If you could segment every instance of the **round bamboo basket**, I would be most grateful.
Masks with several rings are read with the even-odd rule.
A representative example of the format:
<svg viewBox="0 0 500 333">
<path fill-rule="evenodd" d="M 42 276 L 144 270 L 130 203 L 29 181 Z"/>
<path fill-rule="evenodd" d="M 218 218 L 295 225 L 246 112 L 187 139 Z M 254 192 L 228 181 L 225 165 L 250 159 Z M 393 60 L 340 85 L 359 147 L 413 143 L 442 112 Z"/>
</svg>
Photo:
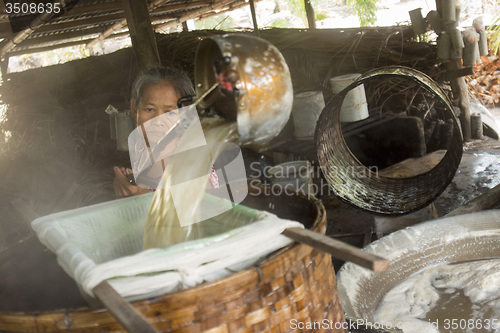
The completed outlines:
<svg viewBox="0 0 500 333">
<path fill-rule="evenodd" d="M 425 74 L 410 68 L 398 66 L 389 66 L 375 69 L 365 73 L 362 77 L 347 87 L 329 101 L 319 118 L 315 134 L 315 142 L 319 163 L 326 180 L 337 196 L 344 201 L 357 207 L 370 212 L 383 215 L 397 215 L 409 213 L 425 207 L 444 191 L 453 179 L 461 160 L 463 147 L 462 142 L 462 134 L 449 99 L 437 83 Z M 341 105 L 346 95 L 352 88 L 365 83 L 372 79 L 383 77 L 400 77 L 416 83 L 423 89 L 433 95 L 435 99 L 444 105 L 445 120 L 450 119 L 453 125 L 452 134 L 446 153 L 440 162 L 430 170 L 412 177 L 400 178 L 394 178 L 380 175 L 361 163 L 350 150 L 343 135 L 340 119 Z"/>
<path fill-rule="evenodd" d="M 341 327 L 344 322 L 344 315 L 336 288 L 336 279 L 330 255 L 319 252 L 308 246 L 300 244 L 294 244 L 272 255 L 257 266 L 236 273 L 226 278 L 174 293 L 162 295 L 158 297 L 132 302 L 133 306 L 154 326 L 161 332 L 208 332 L 212 333 L 227 332 L 286 332 L 297 331 L 297 323 L 330 323 L 315 332 L 345 332 Z M 106 309 L 92 309 L 84 307 L 73 310 L 63 310 L 47 312 L 14 313 L 0 312 L 0 332 L 124 332 L 124 330 Z M 323 204 L 299 196 L 291 198 L 271 196 L 259 201 L 261 205 L 278 207 L 279 211 L 273 212 L 286 219 L 294 217 L 313 230 L 324 234 L 326 227 L 326 214 Z M 255 207 L 255 202 L 248 202 L 249 206 Z"/>
</svg>

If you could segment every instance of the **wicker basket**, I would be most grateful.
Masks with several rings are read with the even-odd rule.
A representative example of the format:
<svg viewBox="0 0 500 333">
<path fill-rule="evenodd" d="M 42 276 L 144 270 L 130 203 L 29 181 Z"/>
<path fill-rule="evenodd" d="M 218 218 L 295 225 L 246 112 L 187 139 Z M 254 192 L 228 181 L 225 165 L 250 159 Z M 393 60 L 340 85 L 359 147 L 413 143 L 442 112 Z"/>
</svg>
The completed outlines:
<svg viewBox="0 0 500 333">
<path fill-rule="evenodd" d="M 368 72 L 337 95 L 327 104 L 319 119 L 315 134 L 315 141 L 319 164 L 327 181 L 337 196 L 343 200 L 360 208 L 374 213 L 390 215 L 405 214 L 422 208 L 429 204 L 444 191 L 452 180 L 459 165 L 462 155 L 462 134 L 454 114 L 450 101 L 438 84 L 425 74 L 409 68 L 397 66 L 391 66 L 375 69 Z M 340 117 L 341 106 L 345 96 L 352 88 L 365 83 L 371 79 L 383 77 L 401 77 L 415 82 L 444 104 L 446 118 L 453 120 L 453 133 L 446 154 L 436 166 L 427 172 L 408 178 L 391 178 L 379 175 L 362 164 L 348 148 L 342 132 Z"/>
<path fill-rule="evenodd" d="M 295 323 L 327 322 L 331 324 L 313 332 L 344 332 L 343 328 L 335 329 L 344 322 L 344 314 L 340 304 L 336 289 L 336 280 L 330 256 L 319 252 L 308 246 L 300 244 L 296 244 L 278 252 L 263 262 L 257 267 L 241 271 L 223 279 L 178 292 L 132 303 L 156 328 L 164 332 L 294 332 Z M 86 307 L 74 310 L 38 313 L 0 313 L 0 331 L 17 332 L 123 332 L 123 329 L 106 309 L 92 310 Z M 299 221 L 307 217 L 310 226 L 313 215 L 314 220 L 311 229 L 323 233 L 326 229 L 326 214 L 323 206 L 301 197 L 280 199 L 281 204 L 276 201 L 280 197 L 269 197 L 265 204 L 289 205 L 288 209 L 284 209 L 285 215 L 295 215 Z"/>
</svg>

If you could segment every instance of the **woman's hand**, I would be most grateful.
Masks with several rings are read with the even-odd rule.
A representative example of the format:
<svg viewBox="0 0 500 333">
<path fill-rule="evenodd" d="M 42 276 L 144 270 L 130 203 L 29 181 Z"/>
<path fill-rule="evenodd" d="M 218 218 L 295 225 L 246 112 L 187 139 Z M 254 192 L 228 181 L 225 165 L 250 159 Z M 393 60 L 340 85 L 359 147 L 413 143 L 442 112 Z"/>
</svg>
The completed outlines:
<svg viewBox="0 0 500 333">
<path fill-rule="evenodd" d="M 115 194 L 117 198 L 122 198 L 151 192 L 150 190 L 136 185 L 131 183 L 127 177 L 127 175 L 132 173 L 132 170 L 121 167 L 114 166 L 113 168 L 115 176 L 113 183 Z"/>
</svg>

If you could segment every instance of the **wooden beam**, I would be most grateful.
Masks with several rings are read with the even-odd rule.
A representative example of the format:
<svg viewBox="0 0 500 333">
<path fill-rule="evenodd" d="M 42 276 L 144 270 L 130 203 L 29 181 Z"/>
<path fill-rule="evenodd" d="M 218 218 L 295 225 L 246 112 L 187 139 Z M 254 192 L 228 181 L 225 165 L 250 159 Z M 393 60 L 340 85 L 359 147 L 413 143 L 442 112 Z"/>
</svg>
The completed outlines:
<svg viewBox="0 0 500 333">
<path fill-rule="evenodd" d="M 109 36 L 123 29 L 127 26 L 127 21 L 126 19 L 122 19 L 122 20 L 116 23 L 108 29 L 105 31 L 98 37 L 93 40 L 87 44 L 87 48 L 91 48 L 92 47 L 99 42 L 103 40 Z M 168 0 L 154 0 L 149 6 L 149 11 L 153 10 L 158 7 L 160 6 Z"/>
<path fill-rule="evenodd" d="M 257 22 L 255 6 L 254 0 L 249 0 L 250 7 L 252 20 L 254 28 L 254 32 L 259 38 L 260 34 Z"/>
<path fill-rule="evenodd" d="M 307 18 L 308 24 L 309 29 L 316 29 L 315 16 L 314 10 L 310 0 L 304 0 L 304 4 Z"/>
<path fill-rule="evenodd" d="M 91 48 L 92 47 L 99 42 L 105 39 L 115 33 L 122 30 L 122 29 L 126 28 L 127 23 L 126 19 L 122 19 L 106 30 L 98 37 L 89 42 L 86 46 L 87 48 Z"/>
<path fill-rule="evenodd" d="M 62 43 L 68 41 L 73 41 L 76 39 L 87 39 L 91 38 L 100 33 L 102 33 L 103 29 L 102 27 L 97 27 L 83 30 L 57 34 L 39 37 L 29 39 L 22 43 L 19 47 L 24 47 L 28 48 L 33 47 L 38 47 L 51 46 L 47 44 L 58 43 L 56 42 Z"/>
<path fill-rule="evenodd" d="M 103 23 L 120 20 L 126 17 L 124 13 L 116 13 L 109 15 L 92 17 L 90 18 L 79 19 L 70 21 L 62 22 L 51 24 L 47 24 L 41 27 L 37 31 L 37 33 L 57 31 L 58 30 L 70 29 Z"/>
<path fill-rule="evenodd" d="M 171 4 L 167 4 L 159 6 L 151 10 L 150 9 L 150 13 L 164 13 L 176 10 L 187 9 L 195 7 L 205 6 L 213 3 L 215 1 L 213 0 L 202 0 L 200 1 L 192 1 L 185 3 Z"/>
<path fill-rule="evenodd" d="M 62 42 L 58 44 L 54 44 L 47 46 L 37 47 L 36 45 L 31 47 L 15 49 L 9 52 L 9 56 L 14 56 L 34 53 L 50 51 L 56 49 L 74 46 L 87 44 L 89 41 L 89 39 L 84 39 L 82 40 L 73 41 L 67 42 Z M 125 32 L 114 34 L 107 38 L 116 38 L 120 37 L 129 36 L 128 30 L 127 32 Z"/>
<path fill-rule="evenodd" d="M 374 271 L 383 271 L 389 266 L 389 261 L 379 256 L 364 251 L 351 245 L 307 229 L 297 228 L 289 228 L 284 230 L 282 234 L 298 242 L 311 246 L 317 250 L 328 253 L 333 257 L 345 261 L 350 261 L 356 264 Z"/>
<path fill-rule="evenodd" d="M 206 5 L 204 7 L 189 11 L 185 15 L 180 18 L 174 14 L 168 14 L 161 17 L 164 20 L 170 18 L 174 19 L 165 23 L 157 23 L 161 19 L 157 17 L 152 17 L 151 21 L 154 25 L 159 24 L 155 27 L 155 31 L 161 31 L 173 25 L 181 23 L 190 19 L 196 19 L 203 15 L 206 18 L 205 13 L 211 10 L 217 10 L 229 5 L 234 9 L 238 7 L 246 1 L 223 0 L 217 3 L 215 0 L 202 0 L 184 4 L 175 4 L 162 6 L 167 0 L 156 0 L 151 3 L 149 7 L 150 12 L 166 12 L 179 9 L 184 9 Z M 127 27 L 126 19 L 123 19 L 116 23 L 105 31 L 97 38 L 88 43 L 86 47 L 90 47 L 119 31 Z M 214 15 L 218 15 L 215 12 Z"/>
<path fill-rule="evenodd" d="M 69 18 L 73 16 L 85 15 L 89 15 L 96 12 L 107 11 L 118 10 L 123 11 L 122 1 L 116 1 L 114 2 L 107 2 L 99 4 L 92 4 L 85 6 L 76 6 L 59 17 L 58 16 L 58 20 L 63 19 Z"/>
<path fill-rule="evenodd" d="M 143 70 L 149 67 L 160 65 L 161 62 L 157 45 L 153 29 L 151 23 L 148 6 L 145 0 L 123 0 L 124 9 L 135 55 L 138 60 L 140 69 Z"/>
</svg>

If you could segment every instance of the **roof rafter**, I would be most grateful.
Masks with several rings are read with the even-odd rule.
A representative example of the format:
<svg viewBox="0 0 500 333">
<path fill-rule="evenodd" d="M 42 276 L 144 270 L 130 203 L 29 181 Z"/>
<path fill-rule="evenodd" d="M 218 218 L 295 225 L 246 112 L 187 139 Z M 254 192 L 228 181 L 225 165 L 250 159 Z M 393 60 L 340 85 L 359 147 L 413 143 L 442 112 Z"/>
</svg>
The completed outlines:
<svg viewBox="0 0 500 333">
<path fill-rule="evenodd" d="M 215 3 L 215 0 L 205 0 L 190 2 L 179 4 L 164 5 L 168 0 L 155 0 L 149 5 L 149 9 L 150 13 L 155 11 L 162 12 L 170 11 L 179 9 L 183 9 L 195 7 L 202 5 L 212 4 Z M 87 46 L 89 48 L 111 35 L 117 31 L 122 29 L 126 27 L 127 23 L 126 19 L 122 19 L 122 20 L 116 23 L 110 28 L 104 32 L 101 36 L 91 41 Z"/>
<path fill-rule="evenodd" d="M 178 24 L 191 19 L 197 18 L 205 12 L 207 12 L 207 7 L 194 10 L 188 12 L 183 16 L 171 21 L 161 25 L 155 27 L 155 31 L 160 32 L 165 29 L 173 25 Z M 245 2 L 245 0 L 238 1 L 232 0 L 223 0 L 219 2 L 211 4 L 207 6 L 210 10 L 214 10 L 221 9 L 233 3 L 238 3 Z"/>
<path fill-rule="evenodd" d="M 82 19 L 75 20 L 68 22 L 64 22 L 51 24 L 47 24 L 37 29 L 37 32 L 47 32 L 59 30 L 69 29 L 91 25 L 101 23 L 104 21 L 114 21 L 122 19 L 125 16 L 122 12 L 113 14 Z"/>
<path fill-rule="evenodd" d="M 33 19 L 33 14 L 26 13 L 8 14 L 4 12 L 0 14 L 0 38 L 4 38 L 0 45 L 0 58 L 16 54 L 38 52 L 49 48 L 53 49 L 60 45 L 79 45 L 84 43 L 91 46 L 102 40 L 122 35 L 128 28 L 124 10 L 121 0 L 108 0 L 104 1 L 88 0 L 79 0 L 74 7 L 70 7 L 66 4 L 73 3 L 73 0 L 49 0 L 49 2 L 67 5 L 59 15 L 43 14 Z M 248 0 L 133 0 L 137 1 L 148 1 L 150 18 L 155 31 L 160 32 L 167 27 L 185 22 L 191 19 L 201 19 L 213 16 L 248 5 Z M 18 32 L 12 32 L 10 23 L 18 27 L 29 26 Z M 5 4 L 6 0 L 0 0 L 0 9 Z"/>
</svg>

